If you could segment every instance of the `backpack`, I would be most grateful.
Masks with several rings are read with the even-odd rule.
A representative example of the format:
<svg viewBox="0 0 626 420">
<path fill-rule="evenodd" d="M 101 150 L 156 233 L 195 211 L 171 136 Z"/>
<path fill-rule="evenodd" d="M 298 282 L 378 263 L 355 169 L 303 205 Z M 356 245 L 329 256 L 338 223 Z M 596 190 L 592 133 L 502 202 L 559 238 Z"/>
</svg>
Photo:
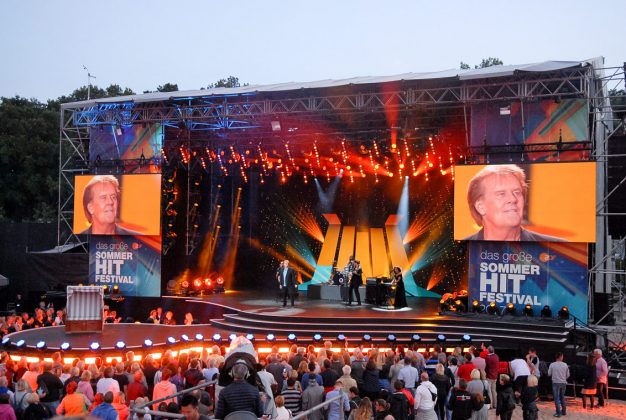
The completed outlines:
<svg viewBox="0 0 626 420">
<path fill-rule="evenodd" d="M 516 406 L 516 402 L 514 398 L 513 397 L 513 392 L 509 393 L 507 398 L 505 401 L 505 406 L 507 411 L 509 411 L 514 410 Z"/>
<path fill-rule="evenodd" d="M 18 419 L 22 417 L 24 411 L 23 406 L 23 402 L 25 398 L 28 394 L 30 394 L 31 393 L 27 392 L 22 395 L 22 396 L 18 402 L 14 394 L 13 399 L 14 397 L 14 402 L 13 407 L 15 414 Z"/>
</svg>

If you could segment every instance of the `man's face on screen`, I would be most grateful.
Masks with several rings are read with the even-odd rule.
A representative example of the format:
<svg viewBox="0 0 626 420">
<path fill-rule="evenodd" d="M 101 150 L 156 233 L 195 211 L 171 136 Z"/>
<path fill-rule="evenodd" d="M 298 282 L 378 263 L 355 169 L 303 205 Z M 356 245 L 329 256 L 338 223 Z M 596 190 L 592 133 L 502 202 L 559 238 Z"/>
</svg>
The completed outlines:
<svg viewBox="0 0 626 420">
<path fill-rule="evenodd" d="M 523 190 L 517 178 L 511 174 L 494 174 L 485 178 L 482 182 L 482 195 L 476 203 L 476 209 L 483 217 L 483 225 L 486 229 L 491 228 L 501 229 L 506 228 L 515 228 L 520 227 L 523 219 L 524 199 Z"/>
<path fill-rule="evenodd" d="M 113 184 L 106 182 L 101 182 L 93 186 L 93 192 L 92 199 L 88 206 L 88 209 L 92 216 L 94 225 L 103 226 L 114 224 L 116 219 L 118 207 L 118 198 L 116 189 Z"/>
</svg>

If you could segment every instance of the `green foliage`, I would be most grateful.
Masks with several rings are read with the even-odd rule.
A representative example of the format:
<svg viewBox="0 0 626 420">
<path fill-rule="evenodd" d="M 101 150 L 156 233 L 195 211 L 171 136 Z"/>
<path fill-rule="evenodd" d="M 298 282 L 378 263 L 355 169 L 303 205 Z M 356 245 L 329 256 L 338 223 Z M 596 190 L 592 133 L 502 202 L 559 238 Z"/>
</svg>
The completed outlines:
<svg viewBox="0 0 626 420">
<path fill-rule="evenodd" d="M 53 103 L 43 104 L 34 99 L 26 99 L 18 96 L 13 98 L 0 98 L 0 105 L 0 185 L 0 210 L 0 219 L 8 219 L 14 221 L 31 221 L 50 222 L 56 220 L 57 207 L 59 114 Z"/>
<path fill-rule="evenodd" d="M 207 88 L 208 89 L 223 87 L 229 88 L 236 87 L 240 87 L 241 85 L 239 81 L 239 78 L 234 76 L 228 76 L 228 78 L 224 79 L 220 79 L 214 83 L 208 85 Z M 245 87 L 248 84 L 244 84 Z"/>
<path fill-rule="evenodd" d="M 165 85 L 161 85 L 157 87 L 157 91 L 160 92 L 171 92 L 178 91 L 179 89 L 177 84 L 167 83 L 163 84 Z"/>
<path fill-rule="evenodd" d="M 494 57 L 487 57 L 489 58 L 484 58 L 482 59 L 480 64 L 476 65 L 474 65 L 474 69 L 484 68 L 493 66 L 498 65 L 502 65 L 504 64 L 502 60 L 498 58 Z M 460 69 L 465 70 L 471 69 L 470 65 L 461 61 L 460 64 Z"/>
</svg>

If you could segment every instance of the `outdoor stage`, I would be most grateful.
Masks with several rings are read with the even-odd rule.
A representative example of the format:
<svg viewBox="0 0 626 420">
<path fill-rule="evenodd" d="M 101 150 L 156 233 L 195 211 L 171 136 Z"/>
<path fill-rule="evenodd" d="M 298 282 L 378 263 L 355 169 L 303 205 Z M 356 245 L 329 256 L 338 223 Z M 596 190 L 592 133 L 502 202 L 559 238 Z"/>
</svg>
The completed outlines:
<svg viewBox="0 0 626 420">
<path fill-rule="evenodd" d="M 42 355 L 35 347 L 38 342 L 45 341 L 47 352 L 57 351 L 63 342 L 69 342 L 72 349 L 66 355 L 95 355 L 88 347 L 94 342 L 100 343 L 99 355 L 120 355 L 114 344 L 124 340 L 126 350 L 144 350 L 144 339 L 150 339 L 154 346 L 146 352 L 159 352 L 169 347 L 206 347 L 215 344 L 214 334 L 219 333 L 222 338 L 221 344 L 227 344 L 229 334 L 252 334 L 257 345 L 270 345 L 267 334 L 274 334 L 277 343 L 287 344 L 288 334 L 295 334 L 298 344 L 314 344 L 314 334 L 320 334 L 323 340 L 329 339 L 336 342 L 339 334 L 344 334 L 350 347 L 362 342 L 364 334 L 370 334 L 373 343 L 388 344 L 389 335 L 394 335 L 397 344 L 410 344 L 418 333 L 423 345 L 428 346 L 435 343 L 439 334 L 445 335 L 447 347 L 461 345 L 463 335 L 470 335 L 475 344 L 492 343 L 500 349 L 514 350 L 531 346 L 550 346 L 563 349 L 567 342 L 570 330 L 560 321 L 516 316 L 497 316 L 482 314 L 438 314 L 439 304 L 436 298 L 407 298 L 409 307 L 398 310 L 380 308 L 369 304 L 346 306 L 343 302 L 308 299 L 301 294 L 294 307 L 283 307 L 276 294 L 263 295 L 258 292 L 227 292 L 229 293 L 202 297 L 167 297 L 157 300 L 165 311 L 172 310 L 179 321 L 185 312 L 191 312 L 199 323 L 191 326 L 170 326 L 139 323 L 105 324 L 102 333 L 79 333 L 67 334 L 64 327 L 50 327 L 23 331 L 9 335 L 12 348 L 23 338 L 24 344 L 21 352 Z M 124 304 L 147 313 L 154 302 L 128 299 Z M 202 342 L 194 339 L 197 334 L 203 334 Z M 174 344 L 168 343 L 168 336 L 176 339 Z M 182 335 L 187 335 L 191 341 L 185 341 Z"/>
</svg>

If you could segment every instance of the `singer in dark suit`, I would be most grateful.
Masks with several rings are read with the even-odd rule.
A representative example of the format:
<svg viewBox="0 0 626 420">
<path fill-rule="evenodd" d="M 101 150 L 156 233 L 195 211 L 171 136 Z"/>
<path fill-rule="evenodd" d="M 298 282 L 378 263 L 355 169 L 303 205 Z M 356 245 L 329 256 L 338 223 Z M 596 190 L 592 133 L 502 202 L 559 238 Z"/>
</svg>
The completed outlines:
<svg viewBox="0 0 626 420">
<path fill-rule="evenodd" d="M 277 270 L 277 278 L 280 288 L 282 292 L 283 300 L 283 307 L 286 307 L 287 297 L 289 294 L 291 301 L 291 306 L 294 307 L 295 289 L 297 279 L 297 275 L 296 271 L 289 266 L 289 260 L 284 260 Z"/>
<path fill-rule="evenodd" d="M 348 294 L 348 305 L 351 305 L 352 299 L 352 293 L 353 289 L 357 301 L 357 305 L 361 305 L 360 295 L 359 291 L 359 287 L 363 284 L 362 273 L 362 269 L 360 265 L 360 260 L 354 260 L 352 264 L 354 269 L 350 280 Z"/>
</svg>

